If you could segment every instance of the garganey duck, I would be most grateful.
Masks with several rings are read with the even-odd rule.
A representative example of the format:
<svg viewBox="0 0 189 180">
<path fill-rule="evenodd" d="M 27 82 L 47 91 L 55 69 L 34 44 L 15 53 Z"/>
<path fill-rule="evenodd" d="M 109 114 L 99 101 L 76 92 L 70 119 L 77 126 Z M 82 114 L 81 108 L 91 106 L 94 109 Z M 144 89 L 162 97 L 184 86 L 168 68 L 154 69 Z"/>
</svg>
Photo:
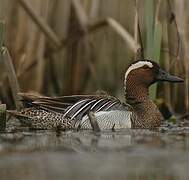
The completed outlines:
<svg viewBox="0 0 189 180">
<path fill-rule="evenodd" d="M 100 129 L 113 129 L 130 128 L 152 128 L 159 127 L 161 122 L 161 115 L 158 109 L 151 99 L 149 99 L 149 87 L 156 82 L 160 81 L 179 82 L 184 82 L 181 78 L 171 75 L 160 68 L 158 64 L 150 60 L 140 60 L 132 63 L 128 68 L 125 74 L 124 87 L 126 100 L 125 104 L 116 98 L 104 95 L 77 95 L 57 97 L 51 97 L 37 96 L 24 93 L 20 95 L 25 106 L 21 111 L 9 111 L 14 115 L 19 118 L 21 122 L 34 129 L 52 129 L 58 127 L 64 129 L 92 129 L 89 118 L 88 113 L 93 111 Z"/>
</svg>

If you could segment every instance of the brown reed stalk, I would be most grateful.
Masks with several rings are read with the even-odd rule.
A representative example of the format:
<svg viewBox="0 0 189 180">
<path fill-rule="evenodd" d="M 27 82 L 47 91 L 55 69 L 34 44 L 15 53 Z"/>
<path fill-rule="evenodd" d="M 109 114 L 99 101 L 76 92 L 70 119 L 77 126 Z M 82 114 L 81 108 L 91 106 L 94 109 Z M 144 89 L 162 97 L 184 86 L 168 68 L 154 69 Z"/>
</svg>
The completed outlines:
<svg viewBox="0 0 189 180">
<path fill-rule="evenodd" d="M 52 41 L 52 43 L 57 49 L 61 44 L 58 37 L 57 36 L 52 30 L 46 22 L 38 15 L 36 13 L 32 8 L 28 2 L 24 0 L 17 0 L 22 7 L 27 13 L 40 29 L 44 34 L 51 43 Z"/>
<path fill-rule="evenodd" d="M 36 88 L 38 92 L 42 92 L 44 80 L 45 72 L 45 60 L 44 56 L 46 40 L 45 36 L 42 34 L 43 35 L 39 36 L 38 45 L 38 49 L 36 50 L 37 54 L 36 56 L 37 60 L 37 76 L 38 78 L 36 80 Z M 40 7 L 42 7 L 42 14 L 44 18 L 45 21 L 49 20 L 48 19 L 48 12 L 50 0 L 47 0 L 44 6 L 43 3 L 43 1 L 41 1 L 41 5 L 42 4 Z"/>
<path fill-rule="evenodd" d="M 86 34 L 84 33 L 78 33 L 78 36 L 69 38 L 62 40 L 62 44 L 61 47 L 64 47 L 73 42 L 77 41 L 82 38 L 86 35 L 94 33 L 99 30 L 101 30 L 101 28 L 109 26 L 115 32 L 120 36 L 132 51 L 133 52 L 135 53 L 140 49 L 140 45 L 137 43 L 135 41 L 131 34 L 125 29 L 122 25 L 112 18 L 106 18 L 108 19 L 104 19 L 91 24 L 89 24 L 88 30 Z"/>
<path fill-rule="evenodd" d="M 186 32 L 188 26 L 187 25 L 188 19 L 189 21 L 187 14 L 188 16 L 188 13 L 185 8 L 185 1 L 183 0 L 179 0 L 181 1 L 175 1 L 175 7 L 177 7 L 176 14 L 177 21 L 178 25 L 178 30 L 180 34 L 181 38 L 182 50 L 183 51 L 182 54 L 184 60 L 183 60 L 185 72 L 185 86 L 184 90 L 185 100 L 185 108 L 188 112 L 189 108 L 189 43 L 187 34 L 187 30 Z"/>
<path fill-rule="evenodd" d="M 170 85 L 169 83 L 165 83 L 163 87 L 164 87 L 164 98 L 166 102 L 170 105 L 171 103 L 171 92 Z M 168 50 L 169 52 L 168 37 L 168 31 L 167 22 L 164 22 L 163 27 L 164 36 L 163 37 L 163 48 Z M 169 71 L 170 67 L 170 58 L 169 53 L 164 52 L 166 53 L 162 54 L 163 58 L 162 56 L 162 60 L 160 60 L 161 65 L 164 65 L 165 70 L 168 71 Z"/>
<path fill-rule="evenodd" d="M 136 43 L 140 42 L 139 41 L 139 34 L 138 32 L 139 28 L 138 30 L 139 25 L 139 21 L 138 8 L 138 0 L 135 0 L 135 12 L 134 27 L 134 38 Z M 141 55 L 140 56 L 141 52 L 140 53 L 141 50 L 142 49 L 138 50 L 138 51 L 135 55 L 135 59 L 138 59 Z"/>
<path fill-rule="evenodd" d="M 77 81 L 79 81 L 80 82 L 78 78 L 81 77 L 77 75 L 78 69 L 78 64 L 79 66 L 78 59 L 78 55 L 79 41 L 77 40 L 68 44 L 66 48 L 66 57 L 67 66 L 65 69 L 65 73 L 67 77 L 65 85 L 63 88 L 65 92 L 76 93 L 77 89 Z M 81 27 L 78 20 L 75 7 L 77 7 L 72 4 L 70 8 L 71 8 L 70 13 L 68 29 L 68 39 L 71 37 L 76 37 L 78 33 L 81 33 Z M 79 19 L 82 20 L 83 18 Z M 74 2 L 73 0 L 72 2 Z M 79 14 L 78 12 L 77 14 Z"/>
<path fill-rule="evenodd" d="M 16 75 L 14 67 L 12 61 L 11 57 L 7 48 L 5 46 L 2 50 L 2 57 L 6 68 L 9 81 L 13 97 L 14 101 L 15 104 L 17 109 L 19 110 L 21 108 L 21 104 L 19 100 L 18 94 L 20 91 L 19 85 Z"/>
<path fill-rule="evenodd" d="M 96 1 L 92 1 L 91 4 L 89 15 L 89 18 L 93 20 L 94 19 L 97 17 L 99 8 L 100 6 L 100 0 L 94 0 Z"/>
<path fill-rule="evenodd" d="M 45 8 L 47 0 L 24 0 L 18 0 L 14 2 L 11 1 L 6 4 L 12 7 L 5 16 L 9 20 L 5 23 L 9 24 L 6 39 L 6 43 L 13 58 L 15 67 L 18 74 L 20 83 L 23 90 L 34 90 L 41 91 L 42 88 L 44 93 L 52 94 L 56 92 L 53 88 L 55 80 L 64 87 L 69 94 L 73 92 L 70 88 L 76 89 L 82 93 L 86 90 L 92 92 L 96 87 L 98 82 L 106 91 L 106 87 L 111 87 L 114 92 L 119 83 L 114 81 L 116 76 L 120 76 L 135 52 L 138 47 L 137 43 L 146 37 L 142 36 L 146 33 L 143 16 L 144 5 L 142 1 L 138 1 L 138 12 L 135 11 L 133 0 L 123 1 L 116 1 L 110 0 L 108 7 L 106 3 L 99 0 L 87 1 L 89 0 L 57 1 L 49 1 L 53 6 L 53 10 L 47 12 L 47 17 L 43 17 L 41 10 Z M 71 26 L 70 9 L 70 3 L 75 10 L 76 25 L 71 27 L 80 30 L 68 36 L 68 30 Z M 179 101 L 183 101 L 187 91 L 183 94 L 181 86 L 177 86 L 180 91 L 176 90 L 171 99 L 176 102 L 173 103 L 177 105 Z M 154 1 L 156 9 L 155 17 L 160 17 L 159 22 L 166 11 L 162 6 L 158 6 L 159 1 Z M 141 36 L 138 37 L 136 24 L 137 24 L 136 16 L 139 16 Z M 182 63 L 182 59 L 185 59 L 185 56 L 181 56 L 181 60 L 176 62 L 176 66 L 178 73 L 182 73 L 178 67 L 179 64 L 185 67 Z M 101 76 L 97 71 L 99 66 L 102 70 L 102 75 L 106 69 L 108 73 L 107 77 Z M 56 36 L 55 40 L 48 34 L 48 30 L 45 30 L 46 26 Z M 177 44 L 177 40 L 169 37 L 168 40 L 172 45 Z M 23 3 L 29 4 L 30 9 L 23 10 Z M 73 76 L 70 83 L 70 87 L 66 85 L 66 81 L 70 80 L 69 76 Z M 176 48 L 169 45 L 169 51 L 174 52 Z M 9 85 L 8 87 L 5 82 L 2 86 L 9 91 Z M 72 62 L 68 62 L 68 55 L 72 56 Z M 174 27 L 169 27 L 168 37 Z M 185 35 L 184 40 L 188 42 L 188 37 Z M 68 51 L 68 46 L 72 47 L 66 55 L 66 51 Z M 44 64 L 44 73 L 40 70 Z M 34 14 L 28 13 L 31 9 Z M 186 19 L 188 14 L 183 13 Z M 113 18 L 113 23 L 108 20 Z M 49 19 L 51 19 L 51 23 L 48 24 Z M 58 45 L 55 45 L 58 38 Z M 25 16 L 26 12 L 30 16 Z M 122 33 L 123 28 L 126 33 Z M 44 57 L 48 61 L 43 61 Z M 84 28 L 81 30 L 82 23 Z M 130 36 L 124 35 L 122 34 L 129 34 Z M 62 91 L 56 91 L 57 94 Z M 76 51 L 74 44 L 77 46 Z M 101 47 L 102 41 L 104 45 Z M 70 73 L 74 70 L 74 74 Z M 43 86 L 39 85 L 43 82 Z M 149 11 L 146 11 L 148 16 Z M 74 87 L 71 83 L 74 82 Z M 54 62 L 49 63 L 50 60 Z M 10 95 L 5 92 L 4 94 Z M 181 22 L 179 18 L 179 23 Z M 132 31 L 134 35 L 132 36 Z"/>
</svg>

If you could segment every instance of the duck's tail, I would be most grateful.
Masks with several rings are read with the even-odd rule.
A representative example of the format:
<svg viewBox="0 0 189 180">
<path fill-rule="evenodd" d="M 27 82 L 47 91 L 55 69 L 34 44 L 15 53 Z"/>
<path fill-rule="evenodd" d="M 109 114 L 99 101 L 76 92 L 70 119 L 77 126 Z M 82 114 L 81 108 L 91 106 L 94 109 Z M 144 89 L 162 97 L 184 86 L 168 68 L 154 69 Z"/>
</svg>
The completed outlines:
<svg viewBox="0 0 189 180">
<path fill-rule="evenodd" d="M 26 126 L 30 126 L 31 124 L 31 120 L 30 122 L 31 118 L 31 117 L 16 110 L 6 110 L 7 113 L 14 117 L 18 119 L 22 125 Z"/>
</svg>

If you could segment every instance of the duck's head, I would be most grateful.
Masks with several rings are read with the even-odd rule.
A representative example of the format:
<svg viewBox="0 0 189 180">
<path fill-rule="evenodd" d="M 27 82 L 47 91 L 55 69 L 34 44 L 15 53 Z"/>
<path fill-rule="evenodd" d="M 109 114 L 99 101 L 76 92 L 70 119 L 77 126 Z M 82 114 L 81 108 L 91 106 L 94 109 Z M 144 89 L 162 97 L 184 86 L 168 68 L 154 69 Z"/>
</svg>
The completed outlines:
<svg viewBox="0 0 189 180">
<path fill-rule="evenodd" d="M 139 88 L 144 88 L 148 89 L 148 87 L 154 83 L 159 81 L 178 82 L 183 82 L 183 79 L 180 78 L 176 76 L 172 75 L 165 71 L 161 69 L 159 65 L 155 62 L 150 60 L 140 60 L 133 62 L 128 68 L 125 74 L 125 79 L 124 83 L 126 94 L 128 90 L 129 91 L 132 91 L 139 90 Z"/>
</svg>

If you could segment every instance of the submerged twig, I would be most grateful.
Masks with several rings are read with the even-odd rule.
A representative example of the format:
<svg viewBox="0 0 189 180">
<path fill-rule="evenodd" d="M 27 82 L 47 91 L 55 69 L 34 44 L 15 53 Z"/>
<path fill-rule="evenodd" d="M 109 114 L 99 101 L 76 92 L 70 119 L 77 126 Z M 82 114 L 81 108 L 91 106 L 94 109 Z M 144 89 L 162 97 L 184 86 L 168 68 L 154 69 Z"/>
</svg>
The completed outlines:
<svg viewBox="0 0 189 180">
<path fill-rule="evenodd" d="M 112 128 L 112 132 L 115 132 L 115 124 L 113 124 Z"/>
<path fill-rule="evenodd" d="M 98 124 L 97 120 L 94 114 L 94 112 L 90 111 L 88 114 L 89 119 L 91 124 L 91 126 L 93 130 L 93 131 L 98 132 L 100 132 L 100 128 Z"/>
<path fill-rule="evenodd" d="M 189 113 L 185 113 L 187 114 L 182 115 L 179 117 L 177 118 L 180 120 L 186 119 L 189 118 Z"/>
</svg>

